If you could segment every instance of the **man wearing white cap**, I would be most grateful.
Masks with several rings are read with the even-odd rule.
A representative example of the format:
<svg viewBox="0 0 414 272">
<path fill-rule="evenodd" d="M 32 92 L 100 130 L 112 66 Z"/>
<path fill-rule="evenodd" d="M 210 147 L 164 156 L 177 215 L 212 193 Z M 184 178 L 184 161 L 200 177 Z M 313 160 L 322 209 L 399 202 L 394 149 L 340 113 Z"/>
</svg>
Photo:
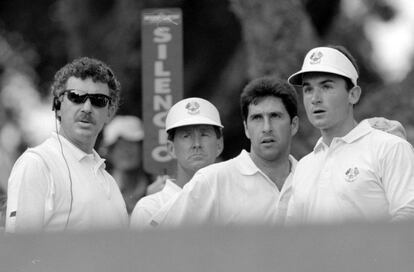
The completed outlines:
<svg viewBox="0 0 414 272">
<path fill-rule="evenodd" d="M 396 221 L 414 218 L 414 154 L 412 146 L 405 140 L 400 137 L 372 128 L 367 120 L 357 123 L 354 117 L 354 105 L 360 100 L 361 90 L 357 83 L 358 69 L 354 59 L 347 50 L 339 46 L 314 48 L 307 53 L 301 70 L 289 77 L 288 82 L 302 87 L 304 104 L 308 118 L 312 125 L 320 130 L 321 135 L 312 152 L 299 161 L 293 179 L 293 193 L 289 204 L 287 221 L 292 224 L 309 223 L 341 223 L 349 221 Z M 378 125 L 378 120 L 371 120 L 374 127 Z"/>
<path fill-rule="evenodd" d="M 168 135 L 167 147 L 170 154 L 177 162 L 176 176 L 175 179 L 167 179 L 164 188 L 159 192 L 142 198 L 136 205 L 131 216 L 130 223 L 132 229 L 144 229 L 152 226 L 156 226 L 159 222 L 154 217 L 165 204 L 180 192 L 182 187 L 192 178 L 196 171 L 208 165 L 213 164 L 221 153 L 223 149 L 222 125 L 218 111 L 215 106 L 205 99 L 192 97 L 182 100 L 173 105 L 169 111 L 166 118 L 166 131 Z"/>
<path fill-rule="evenodd" d="M 298 129 L 297 102 L 297 95 L 295 89 L 287 82 L 268 77 L 252 80 L 244 89 L 240 98 L 241 109 L 246 136 L 250 141 L 250 151 L 243 150 L 238 156 L 230 160 L 208 166 L 198 171 L 177 197 L 168 205 L 163 208 L 162 217 L 159 221 L 161 227 L 176 227 L 186 225 L 212 224 L 225 225 L 277 224 L 282 223 L 285 217 L 290 191 L 290 182 L 296 161 L 290 154 L 291 141 Z"/>
</svg>

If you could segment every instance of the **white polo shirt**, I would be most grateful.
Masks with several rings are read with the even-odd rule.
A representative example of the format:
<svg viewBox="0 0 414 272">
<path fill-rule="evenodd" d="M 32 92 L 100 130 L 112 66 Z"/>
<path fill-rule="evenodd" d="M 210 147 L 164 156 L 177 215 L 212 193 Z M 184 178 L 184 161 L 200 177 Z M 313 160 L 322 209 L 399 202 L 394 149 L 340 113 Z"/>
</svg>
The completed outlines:
<svg viewBox="0 0 414 272">
<path fill-rule="evenodd" d="M 277 187 L 254 163 L 251 159 L 249 153 L 243 150 L 239 156 L 227 161 L 210 165 L 198 171 L 194 176 L 191 181 L 186 184 L 181 192 L 154 217 L 154 221 L 159 222 L 161 227 L 175 227 L 190 224 L 218 224 L 222 225 L 271 224 L 281 224 L 284 220 L 291 191 L 291 178 L 297 161 L 290 155 L 291 171 L 280 192 Z"/>
<path fill-rule="evenodd" d="M 134 208 L 130 218 L 130 226 L 132 229 L 136 229 L 140 230 L 152 227 L 151 221 L 154 215 L 158 213 L 163 206 L 167 204 L 169 200 L 170 200 L 175 196 L 182 190 L 179 186 L 175 184 L 173 180 L 167 179 L 165 185 L 162 190 L 158 192 L 144 197 L 139 200 Z"/>
<path fill-rule="evenodd" d="M 396 136 L 372 128 L 367 121 L 363 121 L 343 138 L 334 138 L 330 146 L 326 146 L 320 138 L 312 152 L 299 161 L 293 179 L 293 192 L 289 206 L 287 219 L 288 223 L 339 223 L 349 221 L 355 221 L 398 220 L 414 218 L 414 156 L 413 147 L 406 141 Z"/>
<path fill-rule="evenodd" d="M 69 215 L 69 223 L 66 229 L 71 230 L 88 230 L 114 228 L 128 228 L 128 216 L 123 198 L 115 181 L 106 171 L 104 161 L 94 150 L 92 154 L 86 154 L 75 146 L 62 136 L 59 136 L 63 149 L 63 157 L 57 134 L 53 132 L 53 135 L 43 143 L 35 148 L 31 148 L 22 154 L 15 164 L 9 179 L 6 225 L 6 232 L 49 231 L 59 231 L 64 230 Z M 69 213 L 71 201 L 73 210 Z M 65 158 L 68 164 L 70 173 L 65 163 Z M 73 199 L 71 195 L 71 184 L 72 183 Z"/>
</svg>

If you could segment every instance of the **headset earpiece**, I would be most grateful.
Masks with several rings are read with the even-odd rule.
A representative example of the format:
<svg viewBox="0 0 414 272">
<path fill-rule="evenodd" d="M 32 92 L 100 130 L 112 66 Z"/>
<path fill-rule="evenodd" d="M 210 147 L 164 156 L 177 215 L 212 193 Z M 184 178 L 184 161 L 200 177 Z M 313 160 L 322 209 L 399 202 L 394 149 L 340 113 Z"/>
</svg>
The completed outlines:
<svg viewBox="0 0 414 272">
<path fill-rule="evenodd" d="M 55 111 L 60 110 L 61 104 L 61 103 L 58 98 L 59 97 L 54 97 L 53 100 L 52 110 Z"/>
</svg>

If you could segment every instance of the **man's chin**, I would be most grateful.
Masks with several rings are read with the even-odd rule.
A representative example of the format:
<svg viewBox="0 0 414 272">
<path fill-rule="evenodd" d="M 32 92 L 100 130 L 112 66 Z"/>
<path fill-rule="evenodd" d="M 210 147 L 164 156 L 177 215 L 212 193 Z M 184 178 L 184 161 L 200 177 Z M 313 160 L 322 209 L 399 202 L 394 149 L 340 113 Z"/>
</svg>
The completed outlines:
<svg viewBox="0 0 414 272">
<path fill-rule="evenodd" d="M 191 165 L 193 170 L 194 169 L 195 171 L 199 171 L 198 170 L 207 166 L 211 164 L 211 163 L 204 161 L 195 161 L 197 162 L 193 162 Z"/>
</svg>

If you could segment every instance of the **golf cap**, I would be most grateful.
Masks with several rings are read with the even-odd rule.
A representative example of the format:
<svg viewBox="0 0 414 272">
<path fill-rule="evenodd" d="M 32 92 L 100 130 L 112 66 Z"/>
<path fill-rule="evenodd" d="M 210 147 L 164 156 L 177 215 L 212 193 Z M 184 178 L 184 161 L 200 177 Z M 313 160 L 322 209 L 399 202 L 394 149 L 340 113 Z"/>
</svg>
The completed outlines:
<svg viewBox="0 0 414 272">
<path fill-rule="evenodd" d="M 305 57 L 301 70 L 295 73 L 288 78 L 288 82 L 293 85 L 302 85 L 302 78 L 304 73 L 313 72 L 322 72 L 334 74 L 338 75 L 343 76 L 350 79 L 355 86 L 357 85 L 358 73 L 355 67 L 352 63 L 343 53 L 336 49 L 328 47 L 318 47 L 310 50 Z"/>
<path fill-rule="evenodd" d="M 131 141 L 135 141 L 137 142 L 143 140 L 144 136 L 144 131 L 143 126 L 141 121 L 138 117 L 129 115 L 119 115 L 114 117 L 112 121 L 104 128 L 103 135 L 103 142 L 104 146 L 109 146 L 113 144 L 120 138 Z"/>
<path fill-rule="evenodd" d="M 166 117 L 166 131 L 179 127 L 191 125 L 211 125 L 223 128 L 217 108 L 213 104 L 206 100 L 201 98 L 192 97 L 192 98 L 183 99 L 172 106 L 169 111 Z"/>
</svg>

